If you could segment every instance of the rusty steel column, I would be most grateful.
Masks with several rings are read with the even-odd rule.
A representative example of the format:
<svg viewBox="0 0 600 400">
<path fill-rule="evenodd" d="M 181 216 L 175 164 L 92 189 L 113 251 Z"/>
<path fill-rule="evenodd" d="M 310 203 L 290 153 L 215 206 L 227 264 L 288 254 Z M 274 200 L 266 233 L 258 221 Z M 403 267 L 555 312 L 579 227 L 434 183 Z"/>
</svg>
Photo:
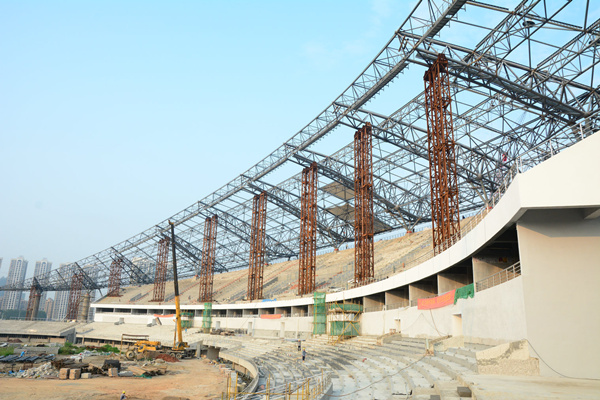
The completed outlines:
<svg viewBox="0 0 600 400">
<path fill-rule="evenodd" d="M 122 266 L 122 258 L 117 258 L 112 261 L 110 268 L 109 283 L 107 297 L 120 297 L 119 291 L 120 291 L 121 276 Z"/>
<path fill-rule="evenodd" d="M 42 292 L 40 288 L 36 278 L 34 278 L 30 291 L 27 309 L 26 314 L 26 320 L 36 320 L 39 309 L 39 305 Z"/>
<path fill-rule="evenodd" d="M 216 238 L 217 232 L 218 218 L 215 214 L 212 218 L 206 218 L 204 235 L 202 259 L 201 262 L 200 285 L 199 301 L 204 302 L 213 302 L 213 290 L 214 268 L 216 245 Z"/>
<path fill-rule="evenodd" d="M 373 208 L 373 173 L 372 150 L 372 127 L 369 122 L 355 133 L 354 144 L 355 178 L 354 186 L 355 196 L 354 225 L 355 223 L 355 263 L 354 286 L 360 286 L 370 283 L 374 277 L 374 261 L 373 238 L 374 231 Z"/>
<path fill-rule="evenodd" d="M 66 320 L 76 320 L 78 315 L 80 299 L 81 299 L 81 291 L 83 284 L 84 276 L 84 272 L 80 272 L 74 274 L 72 278 L 68 301 L 68 307 L 66 315 Z"/>
<path fill-rule="evenodd" d="M 263 276 L 265 257 L 265 237 L 266 215 L 266 192 L 262 192 L 261 194 L 254 196 L 253 202 L 252 223 L 251 229 L 249 267 L 248 288 L 247 297 L 250 301 L 262 298 L 263 282 Z"/>
<path fill-rule="evenodd" d="M 313 292 L 315 289 L 316 255 L 316 237 L 317 195 L 317 165 L 314 161 L 310 167 L 304 168 L 302 172 L 301 218 L 300 220 L 299 257 L 299 269 L 298 292 L 300 296 Z"/>
<path fill-rule="evenodd" d="M 451 94 L 447 66 L 448 62 L 443 54 L 439 54 L 436 60 L 424 74 L 428 137 L 428 148 L 430 168 L 431 205 L 434 254 L 439 254 L 460 239 L 459 196 L 457 178 L 457 170 L 451 106 Z"/>
<path fill-rule="evenodd" d="M 160 302 L 164 301 L 165 295 L 165 290 L 167 271 L 167 267 L 169 255 L 169 245 L 170 241 L 168 238 L 164 238 L 159 241 L 158 246 L 158 254 L 157 261 L 154 284 L 153 297 L 151 301 L 156 301 Z"/>
</svg>

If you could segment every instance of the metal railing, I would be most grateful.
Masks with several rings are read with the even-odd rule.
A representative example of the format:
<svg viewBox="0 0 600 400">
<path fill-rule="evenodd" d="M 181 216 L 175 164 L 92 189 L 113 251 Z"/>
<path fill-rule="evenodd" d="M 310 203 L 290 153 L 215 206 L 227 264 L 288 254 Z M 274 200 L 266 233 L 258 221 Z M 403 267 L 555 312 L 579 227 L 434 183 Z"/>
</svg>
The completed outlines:
<svg viewBox="0 0 600 400">
<path fill-rule="evenodd" d="M 478 292 L 485 290 L 498 285 L 509 281 L 521 275 L 520 260 L 514 264 L 501 271 L 489 276 L 486 278 L 475 283 L 475 291 Z"/>
<path fill-rule="evenodd" d="M 237 373 L 233 372 L 228 378 L 227 391 L 222 393 L 221 400 L 228 400 L 264 399 L 273 400 L 279 399 L 290 400 L 319 400 L 332 388 L 331 374 L 322 372 L 321 374 L 271 387 L 270 386 L 270 378 L 267 379 L 267 384 L 264 390 L 260 390 L 256 392 L 237 392 Z"/>
</svg>

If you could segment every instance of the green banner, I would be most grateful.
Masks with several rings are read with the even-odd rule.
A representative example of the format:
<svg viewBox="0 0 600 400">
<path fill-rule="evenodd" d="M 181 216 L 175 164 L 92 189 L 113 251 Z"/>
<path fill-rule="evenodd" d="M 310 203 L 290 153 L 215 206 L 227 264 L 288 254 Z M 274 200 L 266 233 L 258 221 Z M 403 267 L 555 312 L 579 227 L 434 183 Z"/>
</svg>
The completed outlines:
<svg viewBox="0 0 600 400">
<path fill-rule="evenodd" d="M 458 299 L 462 299 L 473 298 L 475 293 L 475 290 L 473 282 L 472 284 L 467 285 L 462 287 L 455 290 L 454 300 L 454 304 L 456 304 L 458 300 Z"/>
</svg>

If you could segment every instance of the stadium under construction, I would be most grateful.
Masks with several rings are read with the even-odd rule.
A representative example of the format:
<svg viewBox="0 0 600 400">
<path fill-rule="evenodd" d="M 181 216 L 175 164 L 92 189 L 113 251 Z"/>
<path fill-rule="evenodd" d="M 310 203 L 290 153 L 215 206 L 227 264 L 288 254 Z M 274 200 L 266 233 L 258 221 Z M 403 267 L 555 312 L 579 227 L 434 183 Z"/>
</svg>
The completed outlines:
<svg viewBox="0 0 600 400">
<path fill-rule="evenodd" d="M 522 1 L 513 9 L 472 1 L 418 1 L 396 32 L 359 76 L 316 117 L 273 152 L 215 192 L 139 234 L 72 264 L 68 273 L 56 271 L 1 290 L 30 291 L 27 320 L 0 324 L 0 336 L 26 338 L 45 324 L 35 321 L 41 292 L 70 291 L 67 319 L 75 322 L 77 340 L 90 343 L 118 341 L 124 332 L 142 332 L 158 340 L 172 340 L 175 309 L 171 250 L 176 252 L 186 342 L 202 342 L 211 355 L 231 359 L 254 380 L 246 391 L 257 391 L 266 375 L 279 385 L 322 374 L 320 397 L 389 398 L 400 392 L 424 399 L 436 395 L 449 399 L 463 386 L 471 389 L 473 398 L 485 399 L 485 375 L 600 380 L 600 345 L 593 334 L 600 329 L 598 284 L 600 280 L 600 121 L 600 97 L 596 67 L 600 61 L 600 20 L 589 20 L 591 1 Z M 423 77 L 423 90 L 388 116 L 368 109 L 367 104 L 386 87 L 401 84 L 409 69 Z M 339 150 L 323 155 L 317 142 L 333 134 L 347 138 Z M 293 350 L 299 341 L 309 353 L 309 362 L 291 365 L 281 354 Z M 461 28 L 480 34 L 457 41 Z M 99 299 L 90 303 L 89 293 L 100 291 Z M 482 26 L 483 21 L 498 21 L 493 27 Z M 94 312 L 94 321 L 87 321 L 90 307 Z M 227 331 L 231 336 L 209 334 Z M 269 181 L 288 173 L 281 181 Z M 170 221 L 176 233 L 170 237 Z"/>
</svg>

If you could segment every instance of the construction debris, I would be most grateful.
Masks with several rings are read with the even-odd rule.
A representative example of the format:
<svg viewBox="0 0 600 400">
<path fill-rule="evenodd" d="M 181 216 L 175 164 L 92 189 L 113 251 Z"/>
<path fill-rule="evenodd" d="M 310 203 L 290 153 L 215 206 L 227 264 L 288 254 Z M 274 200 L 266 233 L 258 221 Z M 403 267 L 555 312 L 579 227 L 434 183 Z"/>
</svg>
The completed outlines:
<svg viewBox="0 0 600 400">
<path fill-rule="evenodd" d="M 81 375 L 81 369 L 77 368 L 73 369 L 70 369 L 69 374 L 69 379 L 74 380 L 80 379 Z"/>
</svg>

